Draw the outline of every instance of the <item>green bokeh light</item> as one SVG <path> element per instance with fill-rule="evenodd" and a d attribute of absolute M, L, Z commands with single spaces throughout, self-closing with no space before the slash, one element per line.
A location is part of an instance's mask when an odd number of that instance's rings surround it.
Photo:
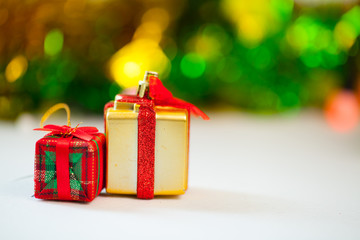
<path fill-rule="evenodd" d="M 342 19 L 349 23 L 352 27 L 358 36 L 360 33 L 360 20 L 359 22 L 360 16 L 360 6 L 355 6 L 349 11 L 343 15 Z"/>
<path fill-rule="evenodd" d="M 44 43 L 44 48 L 45 54 L 49 55 L 50 56 L 54 56 L 61 52 L 63 45 L 64 38 L 63 34 L 60 30 L 56 29 L 55 29 L 53 30 L 52 30 L 46 35 Z"/>
<path fill-rule="evenodd" d="M 318 50 L 324 49 L 328 48 L 332 40 L 332 33 L 330 30 L 323 28 L 322 28 L 318 30 L 317 36 L 314 40 L 314 47 Z"/>
<path fill-rule="evenodd" d="M 271 54 L 271 53 L 267 47 L 263 46 L 259 46 L 259 47 L 253 49 L 248 52 L 247 56 L 248 60 L 256 69 L 263 70 L 269 68 L 271 64 L 272 63 L 270 62 L 275 60 Z"/>
<path fill-rule="evenodd" d="M 195 53 L 188 53 L 190 54 L 186 54 L 182 59 L 180 65 L 181 70 L 184 75 L 190 78 L 197 78 L 203 75 L 204 72 L 206 68 L 206 63 L 203 58 L 199 55 Z"/>
<path fill-rule="evenodd" d="M 242 74 L 242 70 L 240 61 L 236 58 L 232 57 L 228 57 L 220 60 L 217 65 L 216 70 L 218 78 L 223 81 L 228 83 L 232 83 L 238 81 L 240 78 Z"/>
<path fill-rule="evenodd" d="M 86 11 L 82 11 L 85 4 L 76 5 L 72 10 L 57 1 L 47 2 L 35 0 L 36 4 L 29 5 L 24 12 L 12 3 L 4 6 L 9 16 L 21 16 L 15 21 L 5 21 L 1 26 L 10 37 L 16 37 L 20 31 L 28 32 L 27 37 L 1 42 L 3 51 L 1 68 L 3 71 L 11 58 L 20 54 L 27 58 L 28 68 L 23 77 L 9 84 L 4 75 L 0 73 L 0 118 L 4 116 L 15 116 L 11 112 L 21 113 L 22 109 L 32 111 L 56 102 L 65 101 L 83 108 L 101 113 L 103 105 L 122 90 L 115 81 L 110 81 L 113 77 L 109 69 L 110 59 L 129 44 L 143 38 L 156 41 L 166 55 L 171 66 L 160 78 L 175 96 L 196 104 L 211 106 L 231 105 L 246 110 L 263 113 L 284 111 L 300 107 L 322 107 L 324 102 L 334 90 L 351 84 L 354 92 L 360 67 L 360 6 L 338 3 L 316 5 L 312 6 L 291 0 L 275 0 L 251 2 L 232 0 L 206 1 L 182 1 L 186 5 L 179 7 L 174 15 L 172 4 L 161 6 L 146 6 L 140 1 L 122 1 L 108 0 L 109 4 L 99 4 L 95 1 L 86 1 Z M 51 14 L 55 17 L 45 17 L 35 23 L 27 23 L 28 18 L 22 18 L 27 11 L 37 13 L 38 8 L 51 9 Z M 156 15 L 153 19 L 141 18 L 148 8 L 160 8 L 168 13 L 164 19 Z M 239 32 L 262 40 L 249 47 L 249 43 L 239 40 Z M 130 63 L 133 58 L 149 58 L 140 52 L 136 55 L 133 51 L 128 54 Z M 233 2 L 232 6 L 236 11 L 227 11 L 223 2 Z M 169 26 L 161 25 L 163 19 Z"/>
<path fill-rule="evenodd" d="M 290 27 L 289 34 L 290 38 L 289 40 L 290 44 L 294 46 L 297 50 L 302 51 L 307 48 L 308 42 L 309 41 L 308 36 L 306 30 L 303 26 L 299 24 L 295 24 L 291 29 Z"/>
<path fill-rule="evenodd" d="M 307 67 L 312 68 L 320 66 L 322 62 L 322 58 L 320 53 L 307 53 L 302 55 L 301 54 L 300 58 Z"/>
<path fill-rule="evenodd" d="M 287 20 L 291 18 L 291 15 L 293 10 L 294 4 L 293 0 L 271 0 L 271 4 L 274 9 L 277 10 L 278 13 L 282 20 Z"/>

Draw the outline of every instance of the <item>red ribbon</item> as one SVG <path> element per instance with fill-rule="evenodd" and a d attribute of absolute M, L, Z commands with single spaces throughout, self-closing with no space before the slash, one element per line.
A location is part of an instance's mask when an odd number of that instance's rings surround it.
<path fill-rule="evenodd" d="M 56 148 L 56 170 L 57 180 L 58 198 L 62 200 L 72 200 L 71 195 L 70 181 L 69 170 L 69 159 L 70 143 L 73 137 L 76 137 L 86 141 L 90 141 L 93 137 L 92 134 L 98 133 L 98 129 L 95 127 L 78 127 L 72 128 L 66 125 L 62 126 L 56 125 L 47 125 L 42 128 L 38 128 L 33 130 L 48 131 L 52 131 L 45 136 L 61 135 L 61 138 L 57 139 Z"/>
<path fill-rule="evenodd" d="M 59 138 L 56 144 L 56 170 L 57 180 L 58 198 L 62 200 L 72 200 L 71 197 L 70 179 L 69 172 L 69 149 L 72 136 L 68 138 Z"/>
<path fill-rule="evenodd" d="M 46 131 L 50 131 L 50 133 L 46 135 L 48 136 L 55 135 L 69 136 L 73 136 L 81 139 L 86 141 L 90 141 L 93 137 L 92 134 L 98 133 L 98 129 L 95 127 L 79 127 L 71 128 L 70 126 L 64 125 L 63 126 L 57 125 L 46 125 L 42 128 L 37 128 L 33 130 Z"/>
<path fill-rule="evenodd" d="M 169 106 L 186 109 L 191 113 L 197 117 L 201 117 L 205 120 L 209 120 L 210 119 L 207 115 L 194 105 L 192 104 L 177 98 L 173 97 L 172 93 L 167 89 L 163 85 L 160 79 L 156 78 L 158 77 L 151 76 L 149 79 L 149 94 L 152 99 L 153 99 L 156 106 Z"/>
<path fill-rule="evenodd" d="M 137 178 L 137 197 L 143 199 L 152 199 L 154 196 L 154 187 L 155 149 L 155 134 L 156 118 L 156 114 L 153 108 L 142 105 L 139 110 L 138 121 L 138 155 Z"/>
<path fill-rule="evenodd" d="M 152 199 L 154 196 L 154 178 L 155 146 L 155 134 L 156 118 L 156 114 L 154 110 L 154 101 L 146 98 L 141 98 L 137 96 L 119 95 L 117 97 L 117 101 L 122 102 L 136 103 L 140 105 L 138 117 L 138 144 L 137 151 L 138 149 L 137 176 L 137 197 L 143 199 Z"/>
<path fill-rule="evenodd" d="M 119 95 L 117 97 L 117 101 L 135 103 L 140 105 L 138 119 L 138 148 L 137 193 L 137 198 L 148 199 L 152 199 L 154 196 L 154 173 L 155 151 L 155 138 L 156 116 L 154 109 L 155 106 L 167 106 L 185 109 L 189 112 L 196 116 L 200 116 L 205 120 L 209 120 L 208 116 L 198 108 L 192 104 L 174 97 L 170 91 L 164 87 L 160 79 L 153 76 L 149 78 L 149 95 L 151 99 L 145 97 L 141 98 L 137 96 Z M 105 105 L 105 109 L 114 105 Z"/>

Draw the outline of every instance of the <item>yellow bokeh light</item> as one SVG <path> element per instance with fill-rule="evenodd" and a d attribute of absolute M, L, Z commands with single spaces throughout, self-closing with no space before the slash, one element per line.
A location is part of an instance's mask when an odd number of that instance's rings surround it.
<path fill-rule="evenodd" d="M 265 35 L 265 26 L 266 28 L 265 19 L 261 16 L 260 16 L 249 14 L 242 14 L 239 18 L 238 30 L 238 34 L 242 36 L 243 36 L 243 40 L 249 45 L 256 45 L 260 42 L 261 42 Z"/>
<path fill-rule="evenodd" d="M 126 88 L 136 86 L 138 85 L 138 81 L 142 79 L 144 72 L 149 70 L 158 72 L 164 79 L 168 75 L 171 67 L 170 61 L 156 42 L 148 39 L 142 39 L 138 40 L 135 40 L 126 45 L 117 52 L 110 60 L 110 72 L 113 78 L 121 87 Z"/>
<path fill-rule="evenodd" d="M 137 77 L 141 74 L 140 67 L 137 63 L 133 62 L 128 62 L 124 64 L 124 68 L 123 69 L 124 73 L 128 78 L 132 78 Z"/>
<path fill-rule="evenodd" d="M 273 6 L 274 1 L 264 0 L 221 0 L 221 7 L 226 17 L 232 22 L 233 22 L 237 31 L 239 39 L 243 42 L 243 44 L 250 48 L 258 46 L 265 37 L 278 31 L 281 27 L 283 19 L 282 12 Z M 282 7 L 284 5 L 287 12 L 291 11 L 292 7 L 291 0 L 283 1 Z"/>
<path fill-rule="evenodd" d="M 162 29 L 156 23 L 152 22 L 147 22 L 142 24 L 136 29 L 136 30 L 133 37 L 134 40 L 139 39 L 149 39 L 155 42 L 159 43 L 162 37 Z"/>
<path fill-rule="evenodd" d="M 8 82 L 13 82 L 20 78 L 20 77 L 24 75 L 27 69 L 28 65 L 27 59 L 24 56 L 20 55 L 12 59 L 8 65 L 7 66 L 5 72 L 5 76 Z"/>
<path fill-rule="evenodd" d="M 145 71 L 155 71 L 159 73 L 162 78 L 166 78 L 170 71 L 171 66 L 170 61 L 163 51 L 160 47 L 159 44 L 162 39 L 164 30 L 168 27 L 170 19 L 168 12 L 162 8 L 152 8 L 143 15 L 141 24 L 137 28 L 133 36 L 133 40 L 115 53 L 109 61 L 110 73 L 112 77 L 121 87 L 126 88 L 137 86 L 139 79 L 140 81 Z"/>
<path fill-rule="evenodd" d="M 195 52 L 202 56 L 205 59 L 209 59 L 209 60 L 217 58 L 222 56 L 221 47 L 221 43 L 214 37 L 209 36 L 197 35 L 189 41 L 188 40 L 187 47 L 187 51 L 190 52 Z"/>
<path fill-rule="evenodd" d="M 142 18 L 142 22 L 145 23 L 150 22 L 155 24 L 159 26 L 158 27 L 162 29 L 162 31 L 166 29 L 168 27 L 170 19 L 169 13 L 164 9 L 162 8 L 153 8 L 151 9 L 150 9 L 146 12 L 145 13 Z"/>

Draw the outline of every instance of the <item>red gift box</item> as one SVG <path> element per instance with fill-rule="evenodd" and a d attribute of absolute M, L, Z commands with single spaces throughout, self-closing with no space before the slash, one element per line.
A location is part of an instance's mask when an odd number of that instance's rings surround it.
<path fill-rule="evenodd" d="M 35 130 L 51 131 L 46 136 L 37 141 L 36 146 L 35 164 L 34 169 L 35 193 L 35 198 L 46 199 L 78 201 L 90 202 L 102 191 L 104 180 L 105 138 L 104 134 L 98 132 L 95 127 L 78 127 L 72 128 L 68 126 L 46 125 L 47 126 Z M 50 112 L 53 112 L 65 106 L 56 104 Z M 52 113 L 44 115 L 45 119 Z M 68 114 L 68 123 L 69 121 L 69 112 Z"/>

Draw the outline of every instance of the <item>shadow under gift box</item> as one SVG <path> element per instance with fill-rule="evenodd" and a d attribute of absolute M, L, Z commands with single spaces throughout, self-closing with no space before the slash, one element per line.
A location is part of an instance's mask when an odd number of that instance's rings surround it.
<path fill-rule="evenodd" d="M 154 176 L 154 195 L 177 195 L 184 194 L 187 189 L 188 177 L 189 121 L 189 115 L 186 109 L 171 107 L 165 107 L 155 106 L 156 119 L 155 136 L 155 153 Z M 108 193 L 127 194 L 137 194 L 138 144 L 138 118 L 140 104 L 123 102 L 119 101 L 115 101 L 114 106 L 105 110 L 105 124 L 107 143 L 107 174 L 106 189 Z"/>
<path fill-rule="evenodd" d="M 68 157 L 69 165 L 69 175 L 70 193 L 69 197 L 65 199 L 59 196 L 59 186 L 57 170 L 57 157 L 56 148 L 59 140 L 59 136 L 45 136 L 36 142 L 35 165 L 34 177 L 35 185 L 35 197 L 42 199 L 67 200 L 74 201 L 83 201 L 88 202 L 93 200 L 101 191 L 103 187 L 104 174 L 104 168 L 103 163 L 105 154 L 105 136 L 101 133 L 93 134 L 93 139 L 89 141 L 82 140 L 75 137 L 70 140 L 69 147 L 69 153 Z"/>

